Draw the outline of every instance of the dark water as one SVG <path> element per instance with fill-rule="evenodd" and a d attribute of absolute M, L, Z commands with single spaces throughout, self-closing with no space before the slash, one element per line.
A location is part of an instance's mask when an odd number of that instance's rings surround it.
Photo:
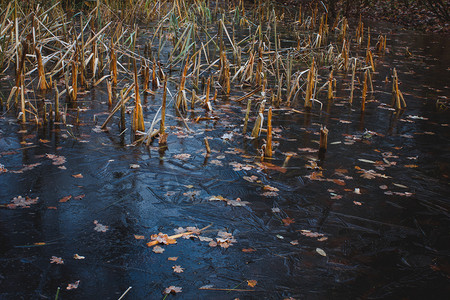
<path fill-rule="evenodd" d="M 0 162 L 9 171 L 0 175 L 0 202 L 5 205 L 18 195 L 40 198 L 31 208 L 0 209 L 0 299 L 54 299 L 57 289 L 61 286 L 60 299 L 117 299 L 129 286 L 133 287 L 123 299 L 162 299 L 164 289 L 172 285 L 182 287 L 182 292 L 166 298 L 195 299 L 280 299 L 292 297 L 296 299 L 401 299 L 446 298 L 449 292 L 450 261 L 449 142 L 449 112 L 436 108 L 436 99 L 448 101 L 450 68 L 449 41 L 445 36 L 423 34 L 391 29 L 386 25 L 377 24 L 376 30 L 387 33 L 389 53 L 376 59 L 377 73 L 374 77 L 375 92 L 366 106 L 366 113 L 361 117 L 359 102 L 361 92 L 357 89 L 353 107 L 347 106 L 349 75 L 340 88 L 335 101 L 327 103 L 325 93 L 318 97 L 325 105 L 321 112 L 317 105 L 310 113 L 299 113 L 286 109 L 274 109 L 275 142 L 279 143 L 270 165 L 260 166 L 256 142 L 243 137 L 241 128 L 246 106 L 219 98 L 213 105 L 215 119 L 192 122 L 196 117 L 208 115 L 200 108 L 195 108 L 187 122 L 193 132 L 189 133 L 171 107 L 168 111 L 168 150 L 161 151 L 156 147 L 130 146 L 129 130 L 121 135 L 115 119 L 107 132 L 96 130 L 106 117 L 106 88 L 102 86 L 86 92 L 79 100 L 81 124 L 36 127 L 30 123 L 22 131 L 10 112 L 0 116 Z M 213 224 L 201 236 L 216 238 L 218 230 L 231 232 L 236 240 L 229 248 L 213 247 L 196 239 L 178 239 L 178 244 L 163 246 L 165 253 L 157 254 L 145 245 L 151 234 L 162 232 L 171 235 L 177 227 L 197 226 L 201 228 Z M 399 115 L 389 109 L 391 82 L 384 82 L 394 65 L 397 69 L 408 108 Z M 298 149 L 318 148 L 318 132 L 322 124 L 330 128 L 326 158 L 317 162 L 317 154 Z M 155 97 L 147 97 L 144 112 L 147 129 L 161 104 L 162 88 Z M 246 207 L 236 207 L 207 199 L 217 195 L 249 202 Z M 54 154 L 65 157 L 64 169 L 58 168 L 45 154 Z M 9 80 L 3 76 L 0 82 L 3 94 L 9 95 Z M 205 284 L 220 289 L 247 289 L 252 291 L 200 290 Z M 205 157 L 204 137 L 208 137 L 213 152 Z M 68 110 L 68 124 L 75 124 L 76 111 Z M 110 228 L 105 232 L 94 231 L 96 221 Z M 66 291 L 67 284 L 81 280 L 77 290 Z M 264 184 L 280 190 L 275 194 L 265 194 Z M 51 256 L 62 257 L 64 264 L 50 264 Z M 257 176 L 259 182 L 247 182 L 243 176 Z M 173 273 L 173 265 L 184 267 L 184 273 Z M 409 47 L 413 57 L 404 58 L 405 47 Z M 292 218 L 294 222 L 286 227 L 281 220 Z M 257 280 L 254 289 L 247 285 L 247 280 Z M 21 170 L 25 165 L 40 164 L 29 170 Z M 84 261 L 73 259 L 74 253 L 85 257 Z M 286 161 L 287 151 L 298 154 Z M 180 159 L 178 154 L 190 154 L 190 158 Z M 73 196 L 66 202 L 58 202 L 67 195 Z M 145 235 L 145 240 L 135 239 L 134 235 Z M 321 234 L 310 236 L 302 229 Z M 323 176 L 316 180 L 312 179 L 321 171 Z M 249 248 L 257 251 L 247 253 L 241 250 Z M 178 261 L 169 261 L 167 257 L 178 257 Z M 175 93 L 175 86 L 169 85 L 171 92 Z M 84 178 L 73 178 L 80 172 Z"/>

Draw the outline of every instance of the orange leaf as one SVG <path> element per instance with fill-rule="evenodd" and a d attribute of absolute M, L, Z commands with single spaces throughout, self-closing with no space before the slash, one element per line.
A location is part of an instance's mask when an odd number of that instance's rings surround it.
<path fill-rule="evenodd" d="M 333 179 L 333 182 L 339 185 L 344 186 L 346 184 L 345 181 L 344 181 L 340 179 Z"/>
<path fill-rule="evenodd" d="M 285 226 L 289 226 L 290 224 L 295 223 L 294 219 L 287 217 L 289 218 L 282 219 L 282 223 L 283 222 Z"/>
<path fill-rule="evenodd" d="M 83 178 L 83 176 L 80 172 L 79 174 L 72 175 L 72 177 L 77 178 Z"/>
<path fill-rule="evenodd" d="M 144 239 L 146 238 L 142 235 L 134 235 L 134 238 L 138 240 Z"/>
<path fill-rule="evenodd" d="M 247 253 L 255 252 L 256 250 L 257 249 L 249 248 L 246 248 L 242 249 L 242 252 Z"/>
<path fill-rule="evenodd" d="M 72 197 L 73 196 L 69 195 L 67 196 L 66 196 L 59 200 L 59 202 L 63 203 L 66 202 L 72 198 Z"/>
<path fill-rule="evenodd" d="M 248 286 L 253 287 L 255 287 L 257 285 L 257 281 L 255 280 L 247 280 Z"/>

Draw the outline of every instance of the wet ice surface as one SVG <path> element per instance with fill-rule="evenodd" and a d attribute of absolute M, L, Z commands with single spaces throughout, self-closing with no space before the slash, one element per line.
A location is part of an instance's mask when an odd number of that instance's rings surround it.
<path fill-rule="evenodd" d="M 82 99 L 81 124 L 70 127 L 59 125 L 37 128 L 30 124 L 23 132 L 12 114 L 3 114 L 0 120 L 0 162 L 8 171 L 0 175 L 1 216 L 0 221 L 0 296 L 6 299 L 53 298 L 60 286 L 62 299 L 116 299 L 130 286 L 129 299 L 160 299 L 165 288 L 172 286 L 182 287 L 180 298 L 248 299 L 273 298 L 422 298 L 426 297 L 443 298 L 449 291 L 449 220 L 448 173 L 449 149 L 448 112 L 436 111 L 435 99 L 449 96 L 449 70 L 448 41 L 438 37 L 428 40 L 424 35 L 394 32 L 388 36 L 390 53 L 378 61 L 374 84 L 376 92 L 366 106 L 365 116 L 361 119 L 358 102 L 351 108 L 345 105 L 349 91 L 340 89 L 334 102 L 328 104 L 325 99 L 322 113 L 316 106 L 310 114 L 293 112 L 288 109 L 274 110 L 275 141 L 280 143 L 270 164 L 260 165 L 257 149 L 258 143 L 241 136 L 245 106 L 219 99 L 213 104 L 215 120 L 195 122 L 192 116 L 187 122 L 193 132 L 189 133 L 170 108 L 168 112 L 168 150 L 161 152 L 156 147 L 130 146 L 129 131 L 120 137 L 116 119 L 111 123 L 109 132 L 94 130 L 106 117 L 105 88 L 92 89 Z M 218 230 L 231 232 L 236 240 L 230 248 L 213 247 L 196 239 L 179 238 L 177 244 L 161 246 L 166 250 L 160 255 L 145 245 L 151 235 L 161 232 L 172 235 L 177 227 L 197 226 L 201 228 L 213 224 L 201 236 L 216 238 Z M 398 118 L 382 104 L 389 104 L 391 83 L 383 83 L 393 64 L 397 68 L 408 107 Z M 314 165 L 318 153 L 309 153 L 306 148 L 317 149 L 321 123 L 330 129 L 326 158 Z M 148 97 L 144 107 L 145 120 L 150 122 L 161 104 L 161 88 L 155 98 Z M 11 209 L 6 206 L 18 196 L 39 197 L 37 204 Z M 245 206 L 232 206 L 223 201 L 208 201 L 213 195 L 250 202 Z M 200 290 L 205 284 L 220 289 L 247 289 L 251 291 Z M 208 137 L 213 152 L 206 157 L 203 137 Z M 58 165 L 47 154 L 63 156 L 67 161 Z M 403 50 L 407 45 L 413 53 L 413 58 L 405 59 Z M 50 264 L 51 256 L 61 257 L 65 264 Z M 67 284 L 81 282 L 76 290 L 66 291 Z M 173 273 L 173 265 L 184 267 L 184 273 Z M 105 232 L 97 231 L 95 222 L 108 227 Z M 248 287 L 247 280 L 257 280 L 255 288 Z M 10 93 L 4 80 L 1 87 L 4 94 Z M 200 107 L 191 116 L 206 115 Z M 269 193 L 265 185 L 277 188 L 279 192 Z M 255 182 L 245 181 L 244 176 L 256 176 Z M 70 125 L 77 111 L 69 111 Z M 84 260 L 74 260 L 74 254 L 85 256 Z M 286 161 L 288 151 L 297 154 Z M 133 235 L 145 235 L 145 240 L 136 239 Z M 247 253 L 241 250 L 250 248 L 257 251 Z M 178 257 L 177 261 L 169 261 L 167 257 Z"/>

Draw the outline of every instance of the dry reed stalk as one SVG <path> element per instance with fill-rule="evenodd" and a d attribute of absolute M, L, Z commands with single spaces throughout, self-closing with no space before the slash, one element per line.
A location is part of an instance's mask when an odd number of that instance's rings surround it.
<path fill-rule="evenodd" d="M 384 47 L 385 47 L 385 39 L 384 41 L 385 37 L 381 35 L 378 38 L 377 44 L 376 44 L 375 48 L 378 53 L 381 53 L 382 52 Z"/>
<path fill-rule="evenodd" d="M 112 76 L 112 80 L 113 86 L 117 86 L 117 58 L 114 50 L 114 46 L 112 40 L 110 50 L 111 50 L 110 57 L 110 71 Z"/>
<path fill-rule="evenodd" d="M 189 68 L 189 60 L 187 60 L 184 68 L 183 71 L 177 96 L 176 105 L 175 105 L 178 110 L 182 110 L 186 111 L 187 109 L 187 102 L 185 94 L 185 88 L 186 78 L 187 72 Z"/>
<path fill-rule="evenodd" d="M 361 111 L 364 112 L 365 110 L 365 106 L 367 91 L 367 83 L 369 70 L 366 70 L 364 74 L 364 78 L 363 87 L 362 96 Z"/>
<path fill-rule="evenodd" d="M 20 94 L 21 106 L 21 118 L 22 123 L 26 123 L 26 114 L 25 104 L 24 87 L 24 76 L 22 73 L 21 78 Z"/>
<path fill-rule="evenodd" d="M 191 105 L 191 109 L 194 110 L 195 106 L 196 97 L 196 93 L 194 89 L 192 89 Z"/>
<path fill-rule="evenodd" d="M 369 49 L 367 52 L 366 59 L 366 63 L 370 63 L 372 70 L 373 71 L 375 71 L 375 67 L 374 65 L 372 52 Z"/>
<path fill-rule="evenodd" d="M 374 91 L 372 79 L 371 72 L 370 69 L 368 73 L 368 78 L 370 87 L 372 94 Z"/>
<path fill-rule="evenodd" d="M 268 112 L 267 125 L 267 140 L 265 149 L 264 154 L 265 157 L 272 157 L 272 115 L 272 107 L 270 107 Z"/>
<path fill-rule="evenodd" d="M 393 78 L 392 97 L 392 101 L 391 105 L 397 109 L 398 110 L 405 108 L 406 108 L 406 103 L 403 96 L 402 92 L 399 90 L 398 85 L 398 77 L 396 69 L 394 67 L 393 74 Z"/>
<path fill-rule="evenodd" d="M 324 127 L 320 129 L 320 135 L 319 148 L 319 152 L 326 152 L 327 148 L 327 138 L 329 130 L 325 127 Z"/>
<path fill-rule="evenodd" d="M 304 107 L 309 109 L 312 107 L 312 103 L 313 91 L 315 79 L 315 61 L 313 58 L 312 64 L 307 77 L 307 82 L 306 93 L 305 98 Z"/>
<path fill-rule="evenodd" d="M 54 117 L 55 122 L 59 122 L 60 120 L 59 102 L 59 99 L 60 95 L 57 87 L 57 83 L 55 81 L 54 85 L 55 93 L 55 119 Z"/>
<path fill-rule="evenodd" d="M 343 57 L 344 62 L 343 67 L 344 65 L 344 71 L 346 72 L 348 71 L 349 57 L 349 42 L 348 42 L 345 40 L 344 39 L 341 55 L 342 59 Z"/>
<path fill-rule="evenodd" d="M 300 3 L 299 8 L 298 22 L 301 27 L 302 25 L 302 6 Z"/>
<path fill-rule="evenodd" d="M 249 115 L 250 112 L 252 99 L 249 99 L 247 103 L 247 106 L 245 118 L 243 130 L 243 134 L 245 135 L 247 130 Z"/>
<path fill-rule="evenodd" d="M 279 77 L 278 86 L 276 99 L 275 106 L 278 108 L 280 105 L 281 104 L 282 90 L 283 76 L 284 76 L 283 74 Z"/>
<path fill-rule="evenodd" d="M 329 75 L 328 82 L 328 100 L 332 100 L 334 98 L 333 95 L 333 70 L 332 70 Z"/>
<path fill-rule="evenodd" d="M 264 119 L 264 115 L 263 115 L 265 107 L 265 100 L 263 100 L 260 104 L 259 113 L 258 111 L 258 116 L 254 125 L 251 136 L 254 138 L 256 138 L 259 136 L 263 126 Z"/>
<path fill-rule="evenodd" d="M 120 90 L 120 108 L 121 112 L 120 121 L 120 130 L 123 131 L 126 129 L 125 116 L 126 111 L 124 93 L 123 95 L 123 90 Z M 106 126 L 106 120 L 104 125 Z"/>
<path fill-rule="evenodd" d="M 132 130 L 135 135 L 137 131 L 141 131 L 141 132 L 145 131 L 145 128 L 143 116 L 143 111 L 140 98 L 139 89 L 139 85 L 137 72 L 136 65 L 136 61 L 134 60 L 134 75 L 135 97 L 135 106 L 133 110 Z"/>
<path fill-rule="evenodd" d="M 258 87 L 252 91 L 248 93 L 240 98 L 234 101 L 236 102 L 240 102 L 252 96 L 256 93 L 263 90 L 263 87 L 259 86 L 261 87 Z"/>
<path fill-rule="evenodd" d="M 352 105 L 354 92 L 354 87 L 355 77 L 357 61 L 355 57 L 354 60 L 352 67 L 352 73 L 351 88 L 349 102 L 350 105 Z"/>
<path fill-rule="evenodd" d="M 35 52 L 37 61 L 37 65 L 39 78 L 39 88 L 44 91 L 50 88 L 51 86 L 47 81 L 45 77 L 45 72 L 41 54 L 38 48 L 36 46 L 35 48 Z"/>
<path fill-rule="evenodd" d="M 152 78 L 152 89 L 155 90 L 157 89 L 159 85 L 158 80 L 156 74 L 156 62 L 157 61 L 153 60 Z"/>
<path fill-rule="evenodd" d="M 145 93 L 149 88 L 150 73 L 150 69 L 147 64 L 143 61 L 142 75 L 143 81 L 143 87 Z"/>
<path fill-rule="evenodd" d="M 167 89 L 167 84 L 168 78 L 166 75 L 166 78 L 164 80 L 163 95 L 161 111 L 160 132 L 159 130 L 160 135 L 164 134 L 165 132 L 165 125 L 166 107 Z"/>
<path fill-rule="evenodd" d="M 208 78 L 206 86 L 206 94 L 205 99 L 203 105 L 204 108 L 208 111 L 212 111 L 212 108 L 209 97 L 210 95 L 210 90 L 211 78 L 212 77 Z"/>
<path fill-rule="evenodd" d="M 113 96 L 112 89 L 112 84 L 110 80 L 108 80 L 106 81 L 107 85 L 108 99 L 108 106 L 111 107 L 112 105 L 112 100 Z"/>
<path fill-rule="evenodd" d="M 204 138 L 204 142 L 206 150 L 206 151 L 208 154 L 211 153 L 211 150 L 208 139 L 207 138 L 207 137 Z"/>
<path fill-rule="evenodd" d="M 77 77 L 78 69 L 77 64 L 73 61 L 71 62 L 72 68 L 72 89 L 70 95 L 70 97 L 72 101 L 76 101 L 77 99 Z"/>

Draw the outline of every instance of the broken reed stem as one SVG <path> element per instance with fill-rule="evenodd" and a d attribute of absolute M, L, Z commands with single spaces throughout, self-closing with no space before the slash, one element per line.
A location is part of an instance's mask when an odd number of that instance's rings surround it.
<path fill-rule="evenodd" d="M 203 107 L 208 111 L 212 111 L 212 108 L 209 97 L 210 95 L 210 90 L 211 78 L 212 77 L 208 78 L 206 88 L 206 94 L 204 103 Z"/>
<path fill-rule="evenodd" d="M 135 135 L 137 131 L 141 131 L 141 132 L 145 131 L 145 128 L 143 116 L 143 112 L 139 93 L 139 87 L 137 71 L 136 66 L 136 62 L 134 59 L 134 70 L 135 92 L 135 107 L 133 111 L 132 130 Z"/>
<path fill-rule="evenodd" d="M 324 152 L 326 152 L 327 148 L 327 138 L 329 130 L 325 127 L 322 127 L 320 130 L 320 138 L 319 147 L 319 151 Z"/>
<path fill-rule="evenodd" d="M 272 107 L 270 107 L 268 112 L 267 125 L 267 140 L 264 155 L 266 157 L 272 157 L 272 115 Z"/>
<path fill-rule="evenodd" d="M 114 49 L 113 42 L 111 41 L 110 67 L 110 71 L 112 76 L 112 82 L 113 86 L 117 86 L 117 58 Z"/>
<path fill-rule="evenodd" d="M 112 84 L 110 80 L 108 80 L 106 81 L 107 85 L 108 99 L 108 106 L 111 107 L 112 105 Z"/>
<path fill-rule="evenodd" d="M 312 106 L 312 97 L 314 85 L 315 77 L 315 62 L 314 57 L 312 63 L 312 64 L 307 77 L 307 82 L 306 93 L 305 98 L 304 107 L 310 109 Z"/>
<path fill-rule="evenodd" d="M 406 103 L 402 94 L 398 87 L 398 77 L 396 69 L 394 67 L 393 74 L 393 78 L 392 97 L 392 101 L 391 105 L 397 109 L 398 110 L 405 108 L 406 108 Z"/>
<path fill-rule="evenodd" d="M 59 122 L 60 120 L 59 103 L 59 99 L 60 95 L 58 90 L 56 80 L 54 84 L 55 94 L 55 122 Z"/>
<path fill-rule="evenodd" d="M 123 90 L 120 90 L 120 108 L 121 112 L 120 121 L 120 130 L 123 131 L 126 129 L 125 116 L 126 111 L 125 104 L 125 97 L 123 93 Z M 106 120 L 104 126 L 106 126 Z"/>
<path fill-rule="evenodd" d="M 252 135 L 250 135 L 254 138 L 257 138 L 259 135 L 261 131 L 263 125 L 264 117 L 263 112 L 264 114 L 265 104 L 266 100 L 263 100 L 260 104 L 260 106 L 257 118 L 252 131 Z"/>
<path fill-rule="evenodd" d="M 38 67 L 37 65 L 38 70 L 39 82 L 39 88 L 44 91 L 50 88 L 51 86 L 46 80 L 45 76 L 45 72 L 42 60 L 42 57 L 40 52 L 38 48 L 36 47 L 35 46 L 35 51 Z"/>
<path fill-rule="evenodd" d="M 21 113 L 22 123 L 26 123 L 26 115 L 25 104 L 24 87 L 24 81 L 23 77 L 24 75 L 22 73 L 21 78 L 20 96 L 21 100 Z"/>
<path fill-rule="evenodd" d="M 370 63 L 373 73 L 375 71 L 375 67 L 374 65 L 372 52 L 369 49 L 367 52 L 366 59 L 366 63 Z"/>
<path fill-rule="evenodd" d="M 78 71 L 77 65 L 73 60 L 72 63 L 72 91 L 70 97 L 72 101 L 76 101 L 77 99 L 77 69 Z"/>
<path fill-rule="evenodd" d="M 161 114 L 160 131 L 160 135 L 164 134 L 165 132 L 165 125 L 166 107 L 167 88 L 167 83 L 168 77 L 167 75 L 164 81 L 164 86 L 162 103 Z"/>
<path fill-rule="evenodd" d="M 329 75 L 328 82 L 328 100 L 332 100 L 333 98 L 333 70 L 332 70 Z"/>
<path fill-rule="evenodd" d="M 355 57 L 354 62 L 352 68 L 352 72 L 351 89 L 349 101 L 349 104 L 352 105 L 354 92 L 354 86 L 355 76 L 357 61 Z"/>
<path fill-rule="evenodd" d="M 364 79 L 362 95 L 361 112 L 364 112 L 365 110 L 365 106 L 367 91 L 367 83 L 369 70 L 366 70 L 364 74 Z"/>
<path fill-rule="evenodd" d="M 204 142 L 206 150 L 206 151 L 208 154 L 212 152 L 211 151 L 208 139 L 207 138 L 207 137 L 204 138 Z"/>
<path fill-rule="evenodd" d="M 248 124 L 249 114 L 250 112 L 252 99 L 249 99 L 247 105 L 246 113 L 245 118 L 243 130 L 243 134 L 246 134 Z"/>

